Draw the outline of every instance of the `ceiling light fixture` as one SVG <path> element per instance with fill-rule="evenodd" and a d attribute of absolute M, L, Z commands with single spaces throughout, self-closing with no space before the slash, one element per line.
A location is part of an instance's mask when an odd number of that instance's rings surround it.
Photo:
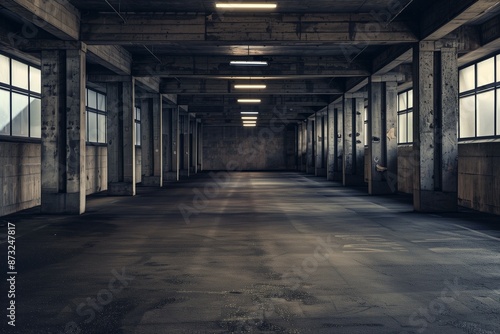
<path fill-rule="evenodd" d="M 258 117 L 254 116 L 242 116 L 241 119 L 244 120 L 257 120 Z"/>
<path fill-rule="evenodd" d="M 243 124 L 244 127 L 256 127 L 256 124 Z"/>
<path fill-rule="evenodd" d="M 238 99 L 237 102 L 240 103 L 261 103 L 261 99 Z"/>
<path fill-rule="evenodd" d="M 261 84 L 237 84 L 233 86 L 235 87 L 233 88 L 238 89 L 266 89 L 267 87 L 267 85 Z"/>
<path fill-rule="evenodd" d="M 254 121 L 243 121 L 243 124 L 255 124 L 258 122 Z"/>
<path fill-rule="evenodd" d="M 242 10 L 249 9 L 276 9 L 278 4 L 274 3 L 216 3 L 216 8 L 227 9 L 244 9 Z"/>
<path fill-rule="evenodd" d="M 268 66 L 268 62 L 266 61 L 242 61 L 232 60 L 234 61 L 230 61 L 230 65 L 233 66 Z"/>
<path fill-rule="evenodd" d="M 260 113 L 258 112 L 253 112 L 255 111 L 248 112 L 242 111 L 241 114 L 244 115 L 257 115 Z"/>

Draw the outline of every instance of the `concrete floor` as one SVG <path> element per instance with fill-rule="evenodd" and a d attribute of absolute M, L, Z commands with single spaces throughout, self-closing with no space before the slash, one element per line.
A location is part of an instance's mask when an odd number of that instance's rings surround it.
<path fill-rule="evenodd" d="M 206 174 L 161 189 L 140 188 L 135 198 L 95 196 L 89 198 L 87 214 L 80 216 L 43 216 L 33 210 L 1 219 L 17 223 L 17 238 L 16 330 L 9 328 L 1 333 L 326 333 L 500 333 L 500 217 L 465 211 L 459 214 L 437 215 L 413 213 L 409 197 L 371 197 L 361 188 L 345 188 L 323 179 L 294 173 L 238 173 L 216 182 Z M 6 227 L 2 225 L 1 258 L 6 254 L 5 233 Z M 3 279 L 2 296 L 7 288 Z M 3 296 L 1 309 L 6 307 Z M 6 270 L 2 259 L 2 272 Z"/>

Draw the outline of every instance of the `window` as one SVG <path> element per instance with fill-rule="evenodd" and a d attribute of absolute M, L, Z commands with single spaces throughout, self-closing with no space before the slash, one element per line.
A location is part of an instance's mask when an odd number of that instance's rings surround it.
<path fill-rule="evenodd" d="M 363 130 L 364 134 L 364 146 L 368 146 L 369 142 L 368 137 L 368 108 L 365 104 L 363 116 L 364 118 Z"/>
<path fill-rule="evenodd" d="M 408 90 L 398 94 L 398 135 L 397 133 L 398 140 L 398 144 L 409 144 L 413 142 L 413 90 Z"/>
<path fill-rule="evenodd" d="M 135 142 L 136 146 L 140 146 L 141 144 L 141 109 L 138 107 L 136 107 L 135 110 L 135 121 L 136 135 Z"/>
<path fill-rule="evenodd" d="M 0 135 L 7 136 L 33 138 L 41 138 L 41 73 L 40 69 L 2 54 L 0 54 Z"/>
<path fill-rule="evenodd" d="M 106 144 L 106 95 L 91 89 L 86 89 L 86 103 L 87 125 L 87 142 L 91 143 Z"/>
<path fill-rule="evenodd" d="M 459 94 L 460 98 L 459 107 L 459 139 L 463 140 L 479 138 L 489 138 L 500 137 L 500 55 L 496 55 L 460 69 L 459 74 Z"/>

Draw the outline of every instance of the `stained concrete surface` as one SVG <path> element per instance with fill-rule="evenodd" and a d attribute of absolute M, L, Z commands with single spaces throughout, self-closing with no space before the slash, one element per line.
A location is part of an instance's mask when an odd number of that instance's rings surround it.
<path fill-rule="evenodd" d="M 346 188 L 320 178 L 294 173 L 267 173 L 253 172 L 219 176 L 217 183 L 208 173 L 169 186 L 163 189 L 139 188 L 137 197 L 110 197 L 99 195 L 89 197 L 86 214 L 79 216 L 51 216 L 38 214 L 36 209 L 2 218 L 1 257 L 6 257 L 5 221 L 15 222 L 17 235 L 16 328 L 6 326 L 6 316 L 2 315 L 2 333 L 345 333 L 500 333 L 500 234 L 498 217 L 469 211 L 437 215 L 414 213 L 409 198 L 392 196 L 376 197 L 366 195 L 366 188 Z M 6 314 L 6 281 L 1 281 L 2 308 Z M 2 272 L 7 272 L 2 259 Z M 195 208 L 189 216 L 188 207 Z"/>

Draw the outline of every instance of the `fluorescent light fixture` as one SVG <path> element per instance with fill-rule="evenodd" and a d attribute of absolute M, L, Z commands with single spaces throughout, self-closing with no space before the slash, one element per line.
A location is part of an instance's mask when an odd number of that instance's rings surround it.
<path fill-rule="evenodd" d="M 275 9 L 277 8 L 277 4 L 273 3 L 216 3 L 216 8 L 229 9 Z"/>
<path fill-rule="evenodd" d="M 230 61 L 230 65 L 233 66 L 268 66 L 268 62 L 266 61 L 252 61 L 236 60 L 232 60 L 234 61 Z"/>
<path fill-rule="evenodd" d="M 261 99 L 237 99 L 238 103 L 261 103 Z"/>
<path fill-rule="evenodd" d="M 237 84 L 233 87 L 236 89 L 266 89 L 267 87 L 267 85 L 261 84 Z"/>
<path fill-rule="evenodd" d="M 243 122 L 244 125 L 248 124 L 249 125 L 256 125 L 256 122 Z"/>
<path fill-rule="evenodd" d="M 256 127 L 256 124 L 243 124 L 244 127 Z"/>
<path fill-rule="evenodd" d="M 246 111 L 242 111 L 241 114 L 244 115 L 258 115 L 259 113 L 260 112 L 249 111 L 251 112 Z"/>
<path fill-rule="evenodd" d="M 240 118 L 243 120 L 257 120 L 258 117 L 254 116 L 244 116 Z"/>

